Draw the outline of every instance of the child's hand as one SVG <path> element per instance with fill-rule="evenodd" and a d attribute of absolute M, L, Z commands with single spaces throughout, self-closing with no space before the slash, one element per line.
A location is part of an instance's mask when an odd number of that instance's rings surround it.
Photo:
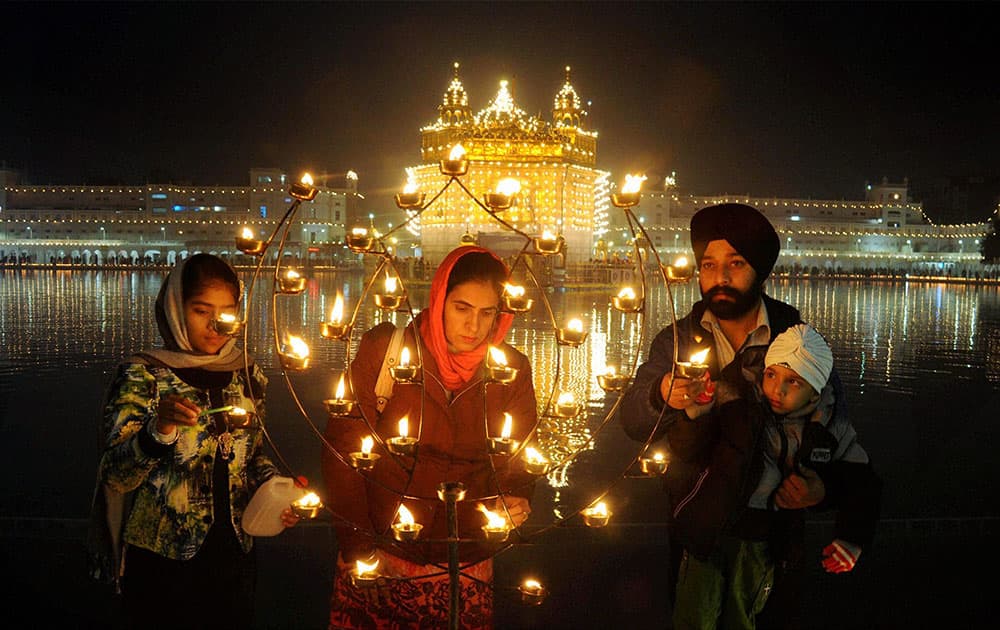
<path fill-rule="evenodd" d="M 839 539 L 835 539 L 832 543 L 826 546 L 823 550 L 823 557 L 822 564 L 825 570 L 829 573 L 840 573 L 849 572 L 854 568 L 861 553 L 861 548 L 849 542 Z"/>
<path fill-rule="evenodd" d="M 822 480 L 815 471 L 807 467 L 801 467 L 801 474 L 792 473 L 783 480 L 775 495 L 775 504 L 782 509 L 804 509 L 819 504 L 825 497 L 825 486 Z"/>

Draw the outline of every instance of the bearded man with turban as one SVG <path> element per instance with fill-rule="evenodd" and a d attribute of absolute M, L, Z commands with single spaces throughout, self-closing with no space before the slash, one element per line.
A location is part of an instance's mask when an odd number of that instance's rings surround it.
<path fill-rule="evenodd" d="M 773 505 L 759 508 L 750 500 L 763 472 L 763 440 L 765 424 L 774 417 L 761 400 L 759 385 L 769 344 L 780 334 L 802 320 L 798 309 L 765 295 L 764 284 L 777 260 L 781 241 L 767 218 L 752 206 L 730 203 L 705 207 L 692 217 L 690 230 L 702 299 L 693 305 L 691 313 L 658 333 L 623 399 L 618 417 L 628 437 L 644 443 L 666 438 L 672 459 L 664 478 L 671 514 L 671 559 L 677 575 L 672 613 L 675 629 L 795 627 L 803 577 L 804 510 L 836 508 L 840 489 L 866 471 L 870 464 L 835 462 L 821 474 L 809 469 L 789 470 L 774 494 Z M 700 379 L 675 373 L 675 359 L 682 362 L 707 349 L 708 372 Z M 847 422 L 842 386 L 835 371 L 829 375 L 836 405 L 829 426 Z M 743 400 L 742 413 L 722 413 L 720 397 Z"/>

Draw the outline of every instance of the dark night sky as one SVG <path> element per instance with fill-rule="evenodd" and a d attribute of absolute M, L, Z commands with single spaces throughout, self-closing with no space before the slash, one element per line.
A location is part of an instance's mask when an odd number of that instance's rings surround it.
<path fill-rule="evenodd" d="M 419 127 L 432 121 L 456 60 L 475 112 L 487 105 L 502 79 L 509 79 L 518 106 L 548 118 L 566 64 L 572 66 L 574 87 L 589 105 L 589 126 L 600 131 L 598 163 L 621 182 L 626 171 L 645 171 L 653 181 L 675 169 L 683 188 L 697 194 L 736 193 L 824 198 L 861 198 L 865 180 L 910 178 L 913 183 L 941 176 L 1000 173 L 1000 84 L 995 43 L 995 12 L 989 3 L 650 3 L 574 2 L 162 3 L 5 3 L 0 6 L 0 62 L 6 81 L 0 96 L 0 161 L 25 172 L 32 183 L 188 183 L 243 185 L 252 166 L 334 172 L 355 169 L 376 213 L 390 210 L 382 195 L 403 184 L 403 167 L 419 162 Z"/>

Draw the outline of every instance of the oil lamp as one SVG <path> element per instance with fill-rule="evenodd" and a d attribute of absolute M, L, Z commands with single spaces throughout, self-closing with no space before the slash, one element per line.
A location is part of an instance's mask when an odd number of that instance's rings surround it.
<path fill-rule="evenodd" d="M 583 324 L 580 319 L 576 318 L 570 320 L 564 328 L 558 328 L 556 332 L 557 344 L 575 347 L 581 345 L 586 338 L 588 333 L 583 330 Z"/>
<path fill-rule="evenodd" d="M 399 520 L 392 525 L 393 535 L 396 540 L 403 542 L 416 540 L 424 526 L 416 522 L 412 514 L 403 504 L 400 504 L 398 511 Z"/>
<path fill-rule="evenodd" d="M 502 350 L 494 346 L 489 346 L 489 360 L 486 367 L 488 379 L 503 384 L 509 384 L 515 380 L 517 373 L 517 369 L 507 365 L 507 361 L 505 355 Z"/>
<path fill-rule="evenodd" d="M 244 323 L 242 320 L 238 319 L 236 315 L 231 313 L 220 313 L 218 317 L 212 320 L 212 326 L 216 333 L 227 336 L 235 336 L 242 330 Z"/>
<path fill-rule="evenodd" d="M 529 446 L 524 449 L 524 469 L 528 474 L 537 475 L 545 475 L 548 471 L 550 462 L 534 447 Z"/>
<path fill-rule="evenodd" d="M 607 392 L 624 390 L 629 381 L 629 375 L 617 374 L 614 366 L 610 365 L 605 367 L 605 373 L 596 375 L 598 384 L 603 390 Z"/>
<path fill-rule="evenodd" d="M 650 457 L 643 457 L 639 459 L 640 468 L 643 473 L 649 475 L 658 475 L 663 473 L 667 470 L 668 461 L 667 457 L 661 452 L 656 452 Z"/>
<path fill-rule="evenodd" d="M 304 291 L 306 284 L 306 278 L 302 276 L 294 269 L 289 269 L 283 274 L 277 277 L 278 291 L 283 294 L 296 295 Z"/>
<path fill-rule="evenodd" d="M 489 453 L 495 455 L 510 455 L 517 447 L 519 443 L 515 440 L 511 439 L 512 427 L 512 415 L 504 411 L 504 423 L 499 437 L 488 437 Z"/>
<path fill-rule="evenodd" d="M 237 236 L 235 242 L 237 248 L 246 255 L 260 255 L 264 252 L 265 246 L 265 242 L 254 237 L 254 232 L 248 227 L 244 227 L 241 236 Z"/>
<path fill-rule="evenodd" d="M 349 233 L 345 235 L 345 242 L 351 251 L 357 253 L 364 253 L 368 252 L 372 249 L 374 242 L 374 237 L 368 233 L 367 228 L 361 227 L 353 227 Z"/>
<path fill-rule="evenodd" d="M 628 286 L 622 288 L 616 296 L 612 296 L 611 301 L 613 307 L 620 312 L 629 313 L 637 312 L 643 308 L 643 299 L 637 296 L 633 288 Z"/>
<path fill-rule="evenodd" d="M 511 207 L 515 195 L 519 192 L 521 187 L 519 181 L 513 178 L 504 178 L 499 181 L 496 187 L 496 192 L 488 193 L 484 196 L 484 203 L 493 211 L 502 211 Z"/>
<path fill-rule="evenodd" d="M 331 415 L 340 416 L 344 416 L 349 414 L 353 408 L 354 400 L 345 398 L 345 379 L 343 374 L 342 374 L 335 392 L 335 397 L 332 399 L 327 399 L 323 401 L 327 411 Z"/>
<path fill-rule="evenodd" d="M 555 415 L 561 418 L 571 418 L 576 416 L 580 411 L 581 405 L 575 401 L 572 392 L 560 392 L 554 407 Z"/>
<path fill-rule="evenodd" d="M 585 524 L 589 527 L 602 527 L 606 526 L 611 515 L 605 503 L 602 501 L 583 510 L 582 513 Z"/>
<path fill-rule="evenodd" d="M 310 349 L 302 338 L 292 335 L 287 336 L 287 343 L 281 346 L 279 353 L 281 364 L 285 369 L 299 371 L 306 369 L 309 364 L 309 359 Z"/>
<path fill-rule="evenodd" d="M 369 470 L 374 467 L 375 462 L 379 459 L 380 455 L 376 453 L 371 452 L 374 445 L 374 439 L 370 436 L 362 437 L 361 447 L 361 451 L 349 453 L 349 459 L 352 467 L 359 470 Z"/>
<path fill-rule="evenodd" d="M 685 378 L 694 379 L 699 379 L 703 377 L 709 369 L 709 365 L 705 362 L 709 351 L 709 347 L 699 352 L 692 354 L 689 361 L 685 362 L 677 362 L 677 375 Z"/>
<path fill-rule="evenodd" d="M 627 174 L 625 183 L 619 193 L 612 193 L 611 198 L 612 204 L 620 208 L 627 208 L 632 207 L 638 204 L 640 200 L 640 190 L 642 182 L 646 180 L 646 175 L 639 175 Z"/>
<path fill-rule="evenodd" d="M 510 526 L 505 518 L 487 509 L 482 503 L 477 505 L 477 509 L 483 513 L 487 519 L 487 524 L 482 526 L 487 542 L 503 542 L 509 537 Z"/>
<path fill-rule="evenodd" d="M 404 187 L 402 192 L 395 195 L 395 201 L 398 207 L 405 210 L 415 210 L 421 208 L 425 198 L 425 194 L 419 192 L 415 179 L 415 174 L 412 168 L 407 168 L 407 182 Z"/>
<path fill-rule="evenodd" d="M 312 519 L 316 517 L 318 512 L 324 507 L 318 495 L 312 492 L 308 492 L 291 504 L 291 509 L 299 518 L 306 519 Z"/>
<path fill-rule="evenodd" d="M 443 175 L 454 177 L 465 175 L 468 170 L 469 163 L 465 156 L 465 148 L 460 144 L 456 144 L 451 148 L 448 159 L 440 161 L 440 170 Z"/>
<path fill-rule="evenodd" d="M 350 333 L 352 326 L 350 322 L 343 322 L 344 312 L 344 302 L 341 292 L 338 291 L 333 306 L 331 310 L 330 321 L 326 322 L 321 322 L 320 327 L 321 336 L 328 339 L 345 339 Z"/>
<path fill-rule="evenodd" d="M 402 302 L 404 295 L 397 291 L 398 278 L 390 275 L 387 270 L 384 285 L 384 293 L 375 293 L 375 302 L 378 307 L 384 310 L 389 311 L 396 310 Z"/>
<path fill-rule="evenodd" d="M 232 406 L 230 409 L 224 412 L 227 425 L 230 429 L 245 428 L 249 426 L 253 416 L 245 408 L 238 406 Z"/>
<path fill-rule="evenodd" d="M 438 498 L 443 502 L 453 501 L 458 502 L 464 500 L 466 493 L 466 488 L 464 484 L 460 482 L 443 482 L 438 484 L 437 491 Z"/>
<path fill-rule="evenodd" d="M 387 438 L 387 446 L 389 451 L 397 455 L 413 456 L 415 452 L 417 444 L 417 438 L 408 436 L 408 430 L 409 426 L 408 416 L 404 416 L 399 420 L 398 425 L 399 436 Z"/>
<path fill-rule="evenodd" d="M 664 276 L 667 282 L 673 284 L 683 284 L 690 280 L 693 276 L 693 267 L 685 256 L 679 256 L 673 263 L 662 266 Z"/>
<path fill-rule="evenodd" d="M 533 299 L 526 297 L 524 286 L 505 283 L 502 298 L 504 308 L 509 311 L 520 313 L 529 311 L 533 304 Z"/>
<path fill-rule="evenodd" d="M 312 201 L 317 195 L 318 191 L 313 185 L 313 179 L 309 173 L 305 173 L 299 182 L 294 182 L 290 185 L 289 194 L 293 197 L 301 201 Z"/>
<path fill-rule="evenodd" d="M 416 378 L 418 374 L 420 366 L 417 364 L 410 364 L 410 349 L 404 346 L 401 351 L 398 364 L 389 368 L 390 373 L 394 380 L 399 383 L 406 383 L 413 382 Z"/>
<path fill-rule="evenodd" d="M 377 557 L 373 563 L 366 563 L 361 560 L 357 560 L 355 570 L 350 574 L 352 583 L 356 588 L 368 588 L 373 587 L 380 576 L 377 570 L 379 562 Z"/>
<path fill-rule="evenodd" d="M 519 586 L 518 591 L 520 591 L 522 603 L 530 605 L 538 605 L 543 602 L 547 594 L 546 590 L 541 583 L 534 579 L 525 579 Z"/>
<path fill-rule="evenodd" d="M 545 255 L 552 255 L 559 254 L 562 250 L 565 244 L 565 240 L 563 236 L 554 234 L 548 230 L 544 230 L 542 235 L 533 239 L 534 248 L 539 253 Z"/>

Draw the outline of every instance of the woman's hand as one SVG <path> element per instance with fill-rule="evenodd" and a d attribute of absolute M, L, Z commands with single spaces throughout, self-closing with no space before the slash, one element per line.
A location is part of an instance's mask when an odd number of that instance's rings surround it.
<path fill-rule="evenodd" d="M 295 514 L 293 510 L 289 507 L 284 509 L 281 514 L 281 519 L 282 523 L 285 528 L 289 528 L 294 526 L 298 524 L 300 520 L 301 520 L 299 516 Z"/>
<path fill-rule="evenodd" d="M 506 495 L 495 500 L 493 509 L 492 511 L 501 516 L 510 520 L 512 527 L 518 527 L 527 519 L 531 512 L 530 504 L 526 498 L 512 495 Z"/>
<path fill-rule="evenodd" d="M 175 394 L 169 394 L 162 397 L 158 403 L 156 429 L 160 433 L 166 435 L 172 434 L 176 426 L 194 426 L 201 409 L 198 405 L 186 398 Z"/>

